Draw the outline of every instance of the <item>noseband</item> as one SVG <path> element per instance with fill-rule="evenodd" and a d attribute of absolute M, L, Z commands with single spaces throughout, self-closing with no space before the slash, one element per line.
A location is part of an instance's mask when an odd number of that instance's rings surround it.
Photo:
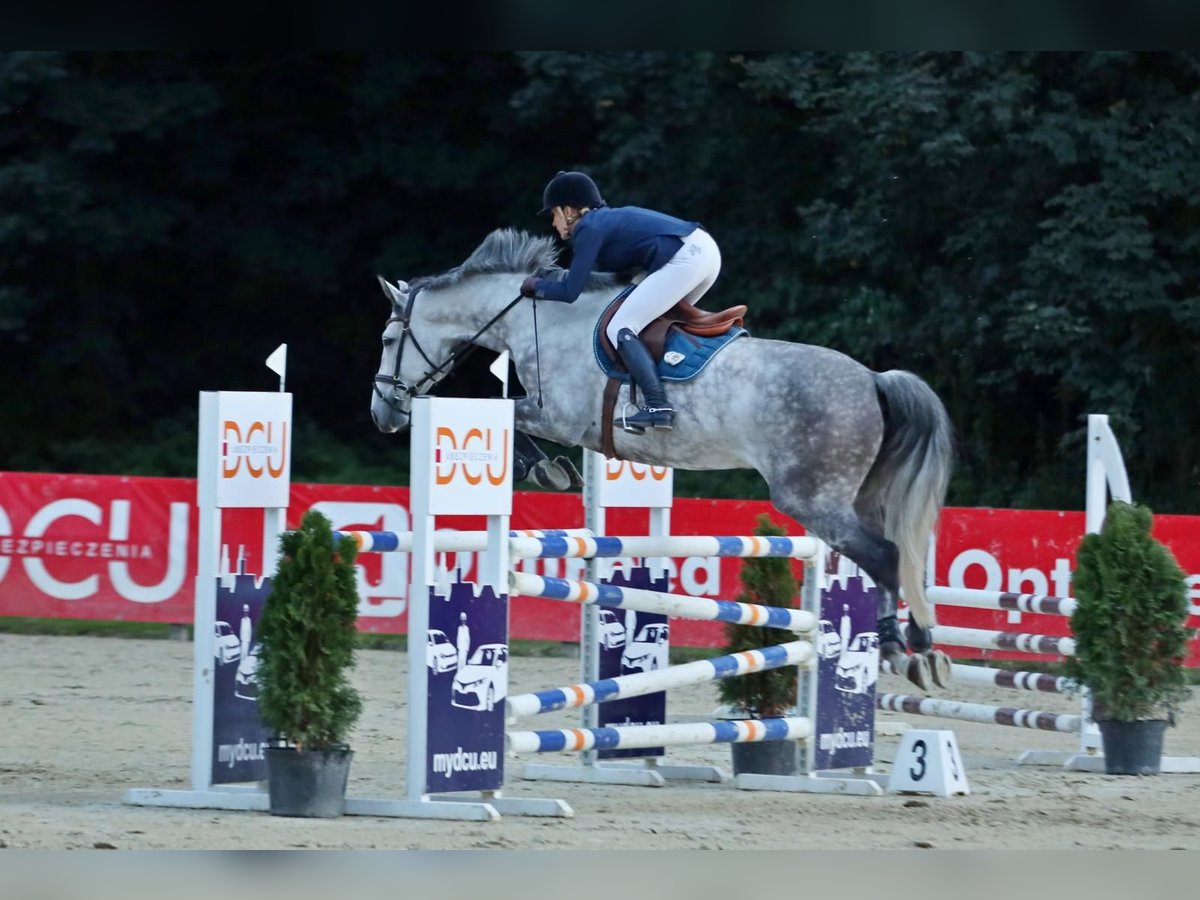
<path fill-rule="evenodd" d="M 422 347 L 412 327 L 411 320 L 416 298 L 422 288 L 416 287 L 410 293 L 403 313 L 388 318 L 385 328 L 393 323 L 401 323 L 402 330 L 392 375 L 375 374 L 372 387 L 375 394 L 395 412 L 408 413 L 397 404 L 405 397 L 410 401 L 415 396 L 426 393 L 438 381 L 450 374 L 456 365 L 476 348 L 475 341 L 524 298 L 519 294 L 472 336 L 454 347 L 441 363 L 435 363 Z M 406 384 L 400 377 L 404 349 L 409 340 L 430 369 L 420 380 L 412 385 Z M 386 395 L 380 388 L 381 383 L 391 389 Z"/>

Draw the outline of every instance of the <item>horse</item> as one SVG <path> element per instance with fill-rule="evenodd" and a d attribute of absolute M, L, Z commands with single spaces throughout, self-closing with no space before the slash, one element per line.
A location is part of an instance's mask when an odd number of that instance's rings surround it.
<path fill-rule="evenodd" d="M 950 682 L 950 658 L 932 647 L 933 612 L 924 592 L 924 566 L 930 536 L 942 506 L 953 463 L 952 425 L 942 403 L 926 382 L 906 370 L 875 372 L 835 349 L 742 335 L 722 349 L 695 380 L 671 383 L 668 391 L 676 412 L 674 430 L 629 434 L 616 428 L 612 443 L 619 458 L 694 471 L 752 467 L 765 479 L 773 505 L 858 566 L 876 583 L 880 656 L 922 689 Z M 511 229 L 493 231 L 462 264 L 440 275 L 390 282 L 378 279 L 392 310 L 382 334 L 381 363 L 372 383 L 370 414 L 380 432 L 393 433 L 409 425 L 412 397 L 428 393 L 475 348 L 509 354 L 526 396 L 515 400 L 515 428 L 568 447 L 602 448 L 602 393 L 607 378 L 593 357 L 593 333 L 598 318 L 627 280 L 610 273 L 594 273 L 574 304 L 521 298 L 519 284 L 529 273 L 560 274 L 554 240 Z M 903 637 L 896 617 L 902 590 L 911 615 Z"/>

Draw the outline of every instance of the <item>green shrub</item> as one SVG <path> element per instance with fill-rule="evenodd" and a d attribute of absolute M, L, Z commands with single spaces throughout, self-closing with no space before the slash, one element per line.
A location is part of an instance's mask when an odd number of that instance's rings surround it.
<path fill-rule="evenodd" d="M 1073 582 L 1078 605 L 1071 621 L 1077 653 L 1067 661 L 1066 672 L 1091 691 L 1097 718 L 1127 721 L 1168 718 L 1189 694 L 1183 665 L 1192 631 L 1185 627 L 1188 607 L 1186 577 L 1167 548 L 1151 536 L 1152 512 L 1147 508 L 1118 501 L 1111 504 L 1101 533 L 1086 535 L 1079 548 Z"/>
<path fill-rule="evenodd" d="M 797 701 L 797 670 L 793 665 L 776 669 L 723 679 L 718 682 L 719 696 L 724 703 L 758 718 L 778 717 L 795 706 Z M 797 606 L 798 584 L 793 572 L 791 558 L 749 558 L 743 562 L 740 577 L 744 590 L 736 598 L 739 602 L 790 608 Z M 792 639 L 776 629 L 726 622 L 724 629 L 726 640 L 723 653 L 732 654 L 779 644 Z M 766 513 L 760 515 L 753 533 L 762 536 L 783 536 L 787 530 L 773 523 Z"/>
<path fill-rule="evenodd" d="M 301 749 L 327 749 L 343 745 L 361 711 L 361 698 L 347 678 L 356 661 L 358 599 L 354 568 L 357 546 L 351 538 L 342 538 L 335 550 L 330 520 L 312 509 L 304 515 L 299 529 L 280 536 L 281 556 L 259 625 L 261 648 L 258 707 L 262 720 L 281 739 Z"/>

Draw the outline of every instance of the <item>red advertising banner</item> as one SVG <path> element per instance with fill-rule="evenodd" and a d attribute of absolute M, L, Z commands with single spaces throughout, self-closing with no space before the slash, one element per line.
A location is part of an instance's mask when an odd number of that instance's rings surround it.
<path fill-rule="evenodd" d="M 181 479 L 0 472 L 0 615 L 191 623 L 197 525 L 195 480 Z M 937 584 L 1070 596 L 1070 568 L 1083 528 L 1083 512 L 950 509 L 943 512 L 935 565 Z M 341 529 L 408 531 L 411 527 L 407 487 L 304 484 L 293 484 L 287 524 L 295 526 L 306 509 L 317 507 Z M 371 632 L 402 633 L 406 627 L 408 557 L 402 554 L 364 554 L 360 559 L 360 629 Z M 803 530 L 764 501 L 677 499 L 671 514 L 674 534 L 750 534 L 761 511 L 798 534 Z M 513 638 L 574 641 L 579 637 L 579 610 L 572 604 L 524 597 L 511 606 L 511 634 Z M 670 579 L 671 591 L 731 599 L 739 592 L 740 560 L 674 559 Z M 1193 628 L 1200 625 L 1200 519 L 1194 516 L 1155 516 L 1155 535 L 1170 547 L 1189 577 Z M 518 492 L 511 523 L 514 528 L 582 528 L 584 516 L 580 495 Z M 221 535 L 235 570 L 261 575 L 263 515 L 257 510 L 225 510 Z M 937 615 L 946 624 L 1060 635 L 1068 634 L 1067 619 L 1040 615 L 951 608 L 943 605 Z M 719 646 L 723 640 L 719 623 L 678 621 L 671 632 L 677 646 Z M 615 534 L 646 534 L 648 510 L 609 509 L 608 530 Z M 522 561 L 521 565 L 539 573 L 581 578 L 584 563 L 570 560 Z M 445 554 L 443 567 L 472 575 L 475 553 Z M 483 517 L 445 517 L 438 524 L 448 528 L 483 528 Z M 954 656 L 980 656 L 980 651 L 963 650 Z M 1193 652 L 1190 663 L 1200 666 L 1200 652 Z"/>

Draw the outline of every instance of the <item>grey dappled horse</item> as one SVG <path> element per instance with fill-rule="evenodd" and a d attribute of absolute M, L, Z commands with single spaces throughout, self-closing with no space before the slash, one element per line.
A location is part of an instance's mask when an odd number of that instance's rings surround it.
<path fill-rule="evenodd" d="M 931 648 L 932 612 L 925 597 L 923 573 L 929 538 L 944 497 L 952 465 L 952 432 L 943 404 L 925 382 L 907 371 L 874 372 L 834 349 L 742 336 L 723 349 L 696 380 L 668 385 L 676 413 L 674 431 L 632 435 L 615 429 L 616 453 L 633 461 L 692 470 L 754 468 L 766 479 L 773 505 L 861 567 L 878 585 L 878 626 L 881 655 L 922 688 L 949 680 L 949 659 Z M 408 426 L 412 397 L 428 392 L 453 369 L 469 346 L 509 352 L 527 396 L 514 404 L 517 429 L 563 445 L 601 450 L 601 397 L 606 379 L 594 358 L 592 344 L 595 322 L 623 283 L 598 273 L 574 304 L 522 299 L 517 290 L 526 274 L 557 270 L 553 239 L 502 229 L 490 234 L 463 264 L 442 275 L 391 284 L 379 278 L 392 309 L 383 334 L 382 360 L 373 384 L 370 413 L 379 430 L 390 433 Z M 907 630 L 908 657 L 895 617 L 901 584 L 913 619 Z"/>

